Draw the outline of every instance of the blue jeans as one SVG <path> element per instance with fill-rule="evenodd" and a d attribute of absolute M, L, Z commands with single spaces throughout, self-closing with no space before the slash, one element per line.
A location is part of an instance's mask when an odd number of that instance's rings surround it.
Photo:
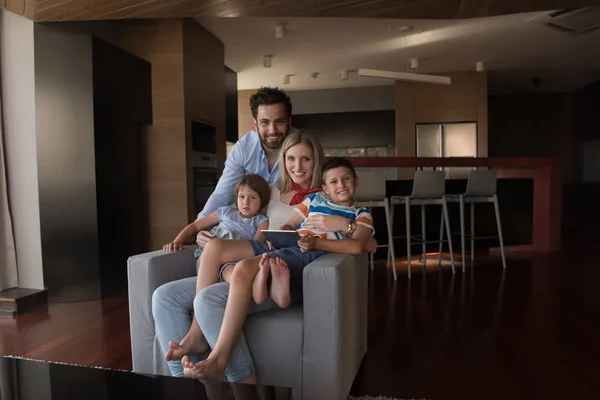
<path fill-rule="evenodd" d="M 180 343 L 191 327 L 192 317 L 192 312 L 194 312 L 211 348 L 215 346 L 221 327 L 230 285 L 224 282 L 214 284 L 204 289 L 195 296 L 196 277 L 191 277 L 165 284 L 156 289 L 152 298 L 152 310 L 157 334 L 160 345 L 165 354 L 168 350 L 169 341 Z M 226 379 L 231 382 L 239 381 L 255 373 L 254 364 L 243 333 L 241 332 L 237 343 L 232 351 L 226 370 Z M 248 314 L 279 308 L 270 298 L 261 306 L 251 301 Z M 179 377 L 183 376 L 183 367 L 180 360 L 167 362 L 172 376 Z M 206 358 L 208 353 L 203 354 L 189 354 L 190 361 L 196 362 Z M 301 301 L 301 297 L 292 295 L 292 303 Z"/>
<path fill-rule="evenodd" d="M 197 295 L 194 301 L 194 309 L 197 320 L 211 348 L 214 348 L 220 333 L 229 292 L 229 284 L 225 282 L 220 282 L 203 289 Z M 226 380 L 230 382 L 237 382 L 246 378 L 255 373 L 255 369 L 250 351 L 247 344 L 243 331 L 241 331 L 229 358 L 225 373 Z M 271 300 L 269 299 L 261 305 L 256 304 L 253 300 L 250 301 L 249 314 L 275 309 L 279 307 Z M 302 300 L 296 296 L 292 298 L 292 302 L 298 302 Z"/>
<path fill-rule="evenodd" d="M 194 300 L 196 293 L 196 276 L 166 283 L 155 290 L 152 297 L 152 312 L 159 342 L 164 354 L 169 350 L 168 342 L 172 341 L 179 343 L 188 332 L 191 326 Z M 168 366 L 173 377 L 183 377 L 183 367 L 180 360 L 176 361 L 169 361 Z M 196 354 L 189 354 L 190 361 L 197 362 L 207 357 L 208 353 L 202 355 Z"/>

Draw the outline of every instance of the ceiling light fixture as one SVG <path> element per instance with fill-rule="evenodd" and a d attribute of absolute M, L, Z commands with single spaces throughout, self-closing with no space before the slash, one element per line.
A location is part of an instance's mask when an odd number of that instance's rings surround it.
<path fill-rule="evenodd" d="M 263 58 L 263 65 L 265 68 L 269 68 L 271 67 L 271 63 L 272 55 L 265 55 Z"/>
<path fill-rule="evenodd" d="M 411 26 L 400 26 L 398 29 L 399 32 L 407 32 L 413 29 Z"/>
<path fill-rule="evenodd" d="M 284 75 L 283 83 L 285 84 L 289 84 L 290 82 L 290 76 L 292 75 Z"/>
<path fill-rule="evenodd" d="M 391 71 L 367 69 L 362 68 L 358 70 L 358 76 L 373 77 L 384 78 L 417 82 L 439 84 L 451 84 L 451 77 L 422 74 L 411 73 Z"/>
<path fill-rule="evenodd" d="M 479 72 L 483 72 L 484 70 L 484 62 L 482 61 L 478 61 L 476 64 L 476 71 Z"/>
<path fill-rule="evenodd" d="M 277 25 L 275 29 L 275 35 L 276 39 L 282 40 L 285 39 L 285 32 L 286 34 L 285 26 L 283 25 Z"/>
<path fill-rule="evenodd" d="M 341 79 L 343 80 L 347 80 L 349 76 L 349 71 L 345 69 L 342 69 L 341 72 Z"/>
<path fill-rule="evenodd" d="M 415 69 L 419 67 L 419 62 L 417 58 L 414 58 L 410 59 L 410 67 L 411 69 Z"/>

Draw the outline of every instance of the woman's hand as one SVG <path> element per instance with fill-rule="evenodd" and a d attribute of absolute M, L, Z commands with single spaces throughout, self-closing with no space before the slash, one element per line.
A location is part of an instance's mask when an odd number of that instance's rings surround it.
<path fill-rule="evenodd" d="M 204 247 L 209 241 L 214 239 L 214 235 L 213 235 L 208 231 L 199 231 L 196 238 L 196 243 L 197 243 L 199 247 L 204 248 Z"/>
<path fill-rule="evenodd" d="M 300 249 L 303 253 L 305 253 L 314 249 L 315 239 L 315 237 L 311 235 L 307 234 L 302 237 L 298 240 L 298 245 Z"/>
<path fill-rule="evenodd" d="M 304 223 L 304 228 L 312 230 L 317 230 L 323 232 L 340 232 L 347 233 L 349 225 L 351 221 L 348 219 L 340 216 L 328 215 L 316 215 L 310 217 L 306 219 Z"/>
<path fill-rule="evenodd" d="M 170 252 L 175 251 L 179 251 L 183 249 L 183 244 L 179 242 L 175 241 L 173 241 L 163 246 L 163 250 L 166 251 Z"/>

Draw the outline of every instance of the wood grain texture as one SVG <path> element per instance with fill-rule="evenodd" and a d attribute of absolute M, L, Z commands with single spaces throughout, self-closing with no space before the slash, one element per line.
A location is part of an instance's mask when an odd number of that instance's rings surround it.
<path fill-rule="evenodd" d="M 350 394 L 407 398 L 456 399 L 592 399 L 597 397 L 600 367 L 600 324 L 596 321 L 600 308 L 600 274 L 595 256 L 590 251 L 600 238 L 595 229 L 588 232 L 565 232 L 565 250 L 552 255 L 509 255 L 504 280 L 499 256 L 477 255 L 475 267 L 452 277 L 447 269 L 441 272 L 429 266 L 426 275 L 413 264 L 413 279 L 409 282 L 405 277 L 402 261 L 398 260 L 399 280 L 394 282 L 390 270 L 381 262 L 376 263 L 374 271 L 369 274 L 368 329 L 368 352 L 354 381 Z M 0 353 L 48 360 L 118 369 L 131 369 L 131 356 L 127 296 L 123 294 L 101 301 L 78 303 L 51 304 L 46 312 L 40 311 L 12 318 L 0 318 Z"/>
<path fill-rule="evenodd" d="M 203 1 L 191 0 L 37 0 L 35 21 L 53 21 L 113 19 L 173 18 L 210 16 L 215 17 L 339 17 L 425 19 L 449 19 L 482 17 L 517 13 L 586 6 L 599 4 L 598 0 L 526 0 L 510 2 L 499 0 L 328 0 L 207 0 Z M 26 0 L 6 0 L 10 2 L 22 2 Z"/>
<path fill-rule="evenodd" d="M 16 14 L 20 15 L 24 15 L 25 9 L 25 5 L 26 1 L 24 0 L 4 0 L 6 10 L 7 10 Z"/>
<path fill-rule="evenodd" d="M 191 118 L 201 118 L 215 123 L 217 128 L 218 155 L 218 165 L 223 166 L 225 158 L 225 94 L 224 45 L 194 20 L 186 19 L 156 19 L 139 21 L 120 21 L 119 27 L 121 43 L 126 50 L 152 63 L 152 86 L 153 124 L 146 129 L 146 146 L 149 223 L 149 237 L 148 250 L 155 250 L 172 240 L 182 228 L 194 220 L 191 157 Z"/>
<path fill-rule="evenodd" d="M 188 202 L 188 221 L 193 221 L 196 217 L 193 198 L 193 171 L 191 163 L 192 153 L 191 118 L 199 118 L 210 122 L 216 125 L 217 163 L 220 174 L 225 162 L 226 124 L 225 111 L 225 66 L 224 44 L 193 19 L 183 19 L 183 56 L 184 90 L 187 168 Z"/>
<path fill-rule="evenodd" d="M 479 155 L 484 157 L 488 155 L 487 102 L 487 73 L 467 72 L 439 73 L 439 75 L 450 76 L 452 80 L 450 85 L 440 85 L 402 81 L 395 81 L 396 125 L 396 156 L 411 157 L 416 156 L 415 125 L 421 123 L 477 122 L 478 128 L 477 138 Z M 399 169 L 398 176 L 404 178 L 411 176 L 411 170 Z"/>
<path fill-rule="evenodd" d="M 91 366 L 108 366 L 121 369 L 131 369 L 128 305 L 126 294 L 122 294 L 100 301 L 52 304 L 46 309 L 41 309 L 12 318 L 0 318 L 0 353 L 5 354 Z"/>
<path fill-rule="evenodd" d="M 183 32 L 182 19 L 166 20 L 123 21 L 119 26 L 120 39 L 124 49 L 152 64 L 152 90 L 153 124 L 144 129 L 145 136 L 147 169 L 149 243 L 147 249 L 157 249 L 174 238 L 177 233 L 188 223 L 188 189 L 186 157 L 186 142 L 183 55 Z"/>
<path fill-rule="evenodd" d="M 250 108 L 249 103 L 249 99 L 252 94 L 256 92 L 257 89 L 253 89 L 249 90 L 238 90 L 238 130 L 239 138 L 241 138 L 250 131 L 254 129 L 253 123 L 254 121 Z"/>

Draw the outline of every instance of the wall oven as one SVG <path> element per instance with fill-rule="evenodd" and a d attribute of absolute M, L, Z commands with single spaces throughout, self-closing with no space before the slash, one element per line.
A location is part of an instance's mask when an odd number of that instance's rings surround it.
<path fill-rule="evenodd" d="M 216 150 L 217 146 L 216 141 L 216 128 L 213 123 L 199 119 L 192 119 L 191 124 L 192 149 L 193 189 L 194 212 L 197 214 L 203 209 L 207 201 L 214 190 L 218 180 Z"/>
<path fill-rule="evenodd" d="M 198 214 L 203 209 L 214 190 L 218 181 L 216 168 L 193 167 L 193 176 L 194 210 L 195 214 Z"/>

